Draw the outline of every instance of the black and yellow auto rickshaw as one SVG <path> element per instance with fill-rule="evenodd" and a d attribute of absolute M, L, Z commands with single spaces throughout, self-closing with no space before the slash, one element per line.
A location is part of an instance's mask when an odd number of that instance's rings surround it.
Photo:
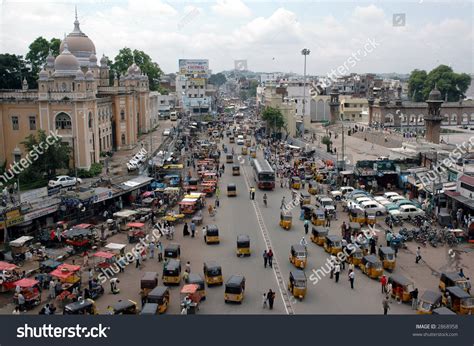
<path fill-rule="evenodd" d="M 254 148 L 250 148 L 250 155 L 252 158 L 256 158 L 256 149 Z"/>
<path fill-rule="evenodd" d="M 451 300 L 451 308 L 453 311 L 463 315 L 470 315 L 474 314 L 474 298 L 464 290 L 457 286 L 446 287 L 446 293 L 449 293 Z M 442 298 L 442 303 L 447 306 L 447 299 L 445 294 Z"/>
<path fill-rule="evenodd" d="M 249 235 L 245 234 L 241 234 L 237 236 L 237 248 L 236 252 L 238 257 L 243 256 L 250 256 L 251 252 L 250 251 L 250 239 Z"/>
<path fill-rule="evenodd" d="M 302 209 L 304 214 L 304 220 L 308 220 L 311 221 L 313 213 L 313 212 L 315 208 L 313 205 L 307 204 L 306 205 L 302 205 Z"/>
<path fill-rule="evenodd" d="M 396 265 L 395 252 L 391 247 L 380 247 L 379 250 L 379 257 L 383 264 L 383 268 L 392 271 L 394 270 Z"/>
<path fill-rule="evenodd" d="M 373 279 L 378 279 L 383 273 L 383 269 L 382 262 L 374 255 L 367 255 L 363 257 L 359 266 L 363 273 Z"/>
<path fill-rule="evenodd" d="M 357 222 L 349 222 L 349 231 L 353 234 L 358 234 L 360 232 L 361 228 L 361 224 Z"/>
<path fill-rule="evenodd" d="M 305 246 L 298 244 L 294 244 L 296 245 L 291 245 L 289 259 L 290 263 L 292 263 L 295 267 L 303 269 L 306 267 L 307 261 L 307 251 Z"/>
<path fill-rule="evenodd" d="M 205 282 L 201 275 L 196 273 L 190 273 L 188 276 L 187 282 L 185 283 L 190 284 L 194 284 L 198 286 L 198 290 L 197 291 L 201 297 L 201 301 L 202 300 L 206 299 Z"/>
<path fill-rule="evenodd" d="M 226 163 L 233 163 L 233 155 L 231 154 L 227 154 L 226 157 Z"/>
<path fill-rule="evenodd" d="M 456 313 L 450 309 L 445 307 L 439 307 L 441 308 L 437 308 L 433 310 L 432 311 L 432 315 L 456 315 Z"/>
<path fill-rule="evenodd" d="M 234 164 L 232 167 L 232 175 L 235 176 L 239 176 L 240 174 L 240 168 L 239 164 Z"/>
<path fill-rule="evenodd" d="M 349 213 L 349 221 L 361 224 L 365 224 L 366 220 L 366 215 L 365 211 L 359 208 L 352 208 Z"/>
<path fill-rule="evenodd" d="M 248 147 L 244 146 L 242 146 L 241 151 L 241 155 L 248 155 Z"/>
<path fill-rule="evenodd" d="M 140 312 L 140 315 L 159 315 L 160 313 L 159 309 L 159 305 L 155 303 L 145 303 L 142 308 Z"/>
<path fill-rule="evenodd" d="M 290 211 L 286 210 L 281 210 L 280 215 L 280 225 L 283 229 L 288 230 L 292 227 L 292 215 Z"/>
<path fill-rule="evenodd" d="M 245 277 L 241 275 L 231 275 L 227 281 L 225 285 L 225 291 L 224 298 L 226 303 L 231 302 L 235 302 L 240 303 L 244 300 L 245 282 Z"/>
<path fill-rule="evenodd" d="M 317 182 L 314 180 L 310 180 L 308 184 L 308 192 L 312 195 L 316 195 L 317 193 Z"/>
<path fill-rule="evenodd" d="M 168 259 L 172 259 L 179 260 L 180 258 L 180 245 L 176 243 L 169 243 L 165 248 L 164 253 L 164 257 L 165 261 Z"/>
<path fill-rule="evenodd" d="M 215 285 L 222 285 L 223 283 L 222 269 L 221 267 L 217 262 L 213 261 L 209 261 L 204 263 L 203 270 L 205 280 L 208 286 Z"/>
<path fill-rule="evenodd" d="M 125 300 L 119 300 L 118 302 L 111 306 L 112 311 L 114 315 L 134 315 L 138 313 L 137 304 L 137 303 L 131 300 L 127 299 Z"/>
<path fill-rule="evenodd" d="M 94 300 L 90 299 L 84 299 L 84 300 L 71 303 L 66 305 L 63 310 L 63 315 L 97 315 L 98 313 Z"/>
<path fill-rule="evenodd" d="M 291 270 L 290 272 L 288 284 L 288 289 L 294 297 L 299 299 L 301 300 L 305 297 L 307 289 L 307 279 L 305 274 L 303 270 Z"/>
<path fill-rule="evenodd" d="M 432 314 L 432 311 L 437 308 L 441 306 L 442 299 L 442 295 L 438 292 L 431 291 L 427 290 L 429 291 L 425 291 L 421 297 L 418 302 L 417 313 L 420 314 Z"/>
<path fill-rule="evenodd" d="M 324 247 L 325 251 L 331 254 L 336 255 L 340 252 L 342 251 L 342 239 L 340 236 L 334 235 L 326 235 L 324 243 Z"/>
<path fill-rule="evenodd" d="M 313 212 L 311 221 L 313 225 L 318 226 L 324 226 L 326 222 L 324 210 L 322 209 L 314 209 Z"/>
<path fill-rule="evenodd" d="M 146 301 L 147 303 L 156 304 L 158 305 L 158 312 L 161 314 L 166 312 L 168 307 L 170 303 L 170 291 L 168 287 L 162 286 L 156 286 L 147 296 Z"/>
<path fill-rule="evenodd" d="M 227 185 L 227 196 L 230 197 L 237 196 L 236 186 L 237 185 L 232 183 Z"/>
<path fill-rule="evenodd" d="M 364 255 L 364 254 L 361 248 L 355 244 L 353 244 L 351 250 L 347 252 L 349 256 L 347 258 L 347 262 L 348 262 L 354 265 L 354 267 L 358 267 L 360 264 Z"/>
<path fill-rule="evenodd" d="M 292 176 L 290 180 L 290 187 L 293 189 L 299 190 L 301 187 L 301 179 L 299 177 L 295 176 Z"/>
<path fill-rule="evenodd" d="M 357 237 L 355 243 L 362 251 L 364 255 L 364 256 L 369 254 L 370 250 L 370 245 L 369 241 L 366 237 L 362 236 L 358 236 L 360 237 Z"/>
<path fill-rule="evenodd" d="M 302 205 L 310 205 L 311 203 L 311 196 L 308 192 L 304 191 L 303 191 L 300 193 Z"/>
<path fill-rule="evenodd" d="M 408 279 L 404 276 L 400 274 L 393 274 L 388 278 L 388 282 L 392 284 L 392 296 L 402 302 L 411 302 L 412 298 L 412 293 L 415 289 L 414 282 Z"/>
<path fill-rule="evenodd" d="M 324 245 L 326 237 L 327 236 L 329 231 L 328 229 L 321 226 L 315 226 L 317 227 L 312 227 L 312 233 L 310 237 L 311 241 L 316 244 L 322 246 Z"/>
<path fill-rule="evenodd" d="M 172 284 L 179 285 L 179 284 L 181 280 L 181 265 L 179 261 L 174 259 L 170 259 L 164 264 L 163 271 L 163 277 L 162 275 L 163 284 L 168 285 Z"/>
<path fill-rule="evenodd" d="M 235 143 L 235 138 L 232 134 L 230 137 L 229 135 L 229 143 Z"/>
<path fill-rule="evenodd" d="M 454 272 L 442 272 L 440 278 L 439 287 L 442 292 L 444 292 L 445 291 L 447 287 L 456 286 L 460 287 L 462 289 L 467 292 L 469 289 L 470 291 L 471 286 L 470 282 L 465 277 L 461 277 L 458 273 Z"/>
<path fill-rule="evenodd" d="M 219 230 L 217 226 L 212 224 L 206 227 L 206 235 L 204 236 L 204 240 L 206 244 L 217 244 L 220 242 L 219 235 Z"/>

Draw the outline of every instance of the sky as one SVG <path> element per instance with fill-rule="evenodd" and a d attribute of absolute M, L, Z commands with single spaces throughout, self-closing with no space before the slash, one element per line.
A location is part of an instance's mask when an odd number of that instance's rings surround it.
<path fill-rule="evenodd" d="M 279 71 L 303 74 L 304 58 L 301 54 L 303 47 L 312 51 L 307 58 L 307 74 L 325 75 L 345 64 L 346 72 L 408 73 L 415 69 L 430 70 L 440 64 L 450 65 L 456 72 L 474 73 L 474 59 L 473 30 L 474 6 L 471 1 L 439 0 L 435 2 L 422 0 L 350 1 L 289 0 L 285 1 L 251 0 L 176 1 L 168 0 L 86 0 L 82 1 L 14 0 L 0 0 L 0 53 L 26 54 L 30 43 L 38 36 L 62 38 L 73 29 L 75 5 L 82 30 L 94 41 L 98 58 L 104 54 L 113 58 L 123 46 L 142 50 L 151 56 L 167 74 L 178 70 L 178 58 L 207 58 L 213 73 L 234 68 L 234 60 L 246 59 L 250 70 L 264 72 Z"/>

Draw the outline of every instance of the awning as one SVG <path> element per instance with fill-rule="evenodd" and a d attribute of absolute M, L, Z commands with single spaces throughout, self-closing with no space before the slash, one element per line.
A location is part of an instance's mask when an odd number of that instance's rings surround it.
<path fill-rule="evenodd" d="M 115 255 L 113 253 L 105 251 L 99 251 L 92 255 L 96 257 L 109 259 L 114 257 Z"/>
<path fill-rule="evenodd" d="M 124 210 L 117 212 L 113 214 L 114 217 L 123 218 L 127 218 L 135 215 L 138 214 L 136 211 L 130 210 Z"/>
<path fill-rule="evenodd" d="M 8 270 L 6 271 L 17 269 L 15 268 L 19 268 L 16 265 L 11 263 L 0 261 L 0 270 Z"/>

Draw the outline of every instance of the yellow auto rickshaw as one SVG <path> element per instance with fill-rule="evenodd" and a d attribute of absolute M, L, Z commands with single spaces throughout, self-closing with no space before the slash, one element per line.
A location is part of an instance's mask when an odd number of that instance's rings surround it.
<path fill-rule="evenodd" d="M 240 174 L 240 168 L 239 164 L 234 164 L 232 167 L 232 175 L 235 176 L 239 176 Z"/>
<path fill-rule="evenodd" d="M 412 302 L 412 293 L 415 289 L 414 283 L 410 280 L 400 274 L 393 274 L 388 278 L 388 282 L 392 284 L 392 296 L 398 299 L 402 302 Z"/>
<path fill-rule="evenodd" d="M 316 226 L 318 227 L 312 227 L 312 233 L 310 237 L 311 241 L 316 244 L 322 246 L 324 245 L 326 237 L 328 234 L 328 229 L 321 226 Z"/>
<path fill-rule="evenodd" d="M 361 224 L 365 224 L 366 220 L 365 211 L 359 208 L 353 208 L 350 210 L 349 217 L 349 221 L 351 222 L 355 222 Z"/>
<path fill-rule="evenodd" d="M 354 265 L 354 267 L 359 266 L 361 262 L 364 255 L 364 254 L 361 248 L 358 246 L 354 244 L 352 247 L 352 250 L 348 252 L 349 254 L 349 256 L 347 258 L 347 262 L 348 262 Z"/>
<path fill-rule="evenodd" d="M 181 280 L 181 265 L 179 261 L 174 259 L 170 259 L 164 264 L 163 273 L 163 284 L 167 285 L 174 284 L 179 285 Z"/>
<path fill-rule="evenodd" d="M 247 155 L 248 153 L 248 148 L 245 146 L 243 146 L 241 150 L 241 154 L 243 155 Z"/>
<path fill-rule="evenodd" d="M 311 221 L 313 225 L 318 226 L 324 226 L 326 222 L 325 215 L 325 213 L 323 209 L 315 209 L 313 212 Z"/>
<path fill-rule="evenodd" d="M 157 304 L 158 306 L 158 312 L 161 314 L 166 312 L 170 302 L 170 292 L 168 287 L 162 286 L 157 286 L 147 295 L 146 302 L 149 303 Z"/>
<path fill-rule="evenodd" d="M 289 230 L 292 226 L 292 215 L 290 211 L 286 210 L 282 210 L 280 213 L 280 226 L 284 229 Z"/>
<path fill-rule="evenodd" d="M 256 158 L 256 150 L 255 148 L 251 148 L 250 151 L 250 155 L 252 158 Z"/>
<path fill-rule="evenodd" d="M 165 261 L 168 259 L 172 259 L 179 260 L 180 258 L 180 245 L 176 243 L 171 243 L 167 245 L 164 250 L 164 257 Z"/>
<path fill-rule="evenodd" d="M 63 315 L 97 315 L 98 313 L 94 300 L 88 298 L 83 300 L 71 303 L 66 305 L 63 310 Z"/>
<path fill-rule="evenodd" d="M 464 315 L 470 315 L 474 314 L 474 298 L 461 288 L 457 286 L 446 287 L 446 293 L 449 293 L 452 303 L 451 309 L 455 312 Z M 447 301 L 445 294 L 442 299 L 443 304 L 446 305 Z"/>
<path fill-rule="evenodd" d="M 114 315 L 134 315 L 138 313 L 137 305 L 136 302 L 135 302 L 131 300 L 128 299 L 124 300 L 119 300 L 118 302 L 111 306 L 111 309 Z"/>
<path fill-rule="evenodd" d="M 299 177 L 295 176 L 292 176 L 290 182 L 290 187 L 293 189 L 299 190 L 301 187 L 301 179 Z"/>
<path fill-rule="evenodd" d="M 251 147 L 251 139 L 250 138 L 246 138 L 245 141 L 245 146 L 247 147 Z"/>
<path fill-rule="evenodd" d="M 307 251 L 305 246 L 298 244 L 296 244 L 291 246 L 290 251 L 289 260 L 295 267 L 299 268 L 304 269 L 307 263 Z"/>
<path fill-rule="evenodd" d="M 185 283 L 190 284 L 194 284 L 198 286 L 198 290 L 197 291 L 201 297 L 201 301 L 202 300 L 206 299 L 205 282 L 201 275 L 196 273 L 190 273 L 188 276 L 187 282 Z"/>
<path fill-rule="evenodd" d="M 250 256 L 251 252 L 250 251 L 250 239 L 249 235 L 245 234 L 241 234 L 237 236 L 237 250 L 236 252 L 238 257 L 243 256 Z"/>
<path fill-rule="evenodd" d="M 311 180 L 308 185 L 308 193 L 310 193 L 312 195 L 316 195 L 317 193 L 317 182 L 315 180 Z"/>
<path fill-rule="evenodd" d="M 230 197 L 237 196 L 236 188 L 236 184 L 231 183 L 233 184 L 228 184 L 227 187 L 227 196 Z"/>
<path fill-rule="evenodd" d="M 231 275 L 227 281 L 225 285 L 225 293 L 224 297 L 226 303 L 233 302 L 242 303 L 244 298 L 245 284 L 245 277 L 241 275 Z"/>
<path fill-rule="evenodd" d="M 294 297 L 299 299 L 301 300 L 305 297 L 307 289 L 307 279 L 305 274 L 303 270 L 291 270 L 290 272 L 288 284 L 288 289 Z"/>
<path fill-rule="evenodd" d="M 303 191 L 300 193 L 302 205 L 310 205 L 311 203 L 311 196 L 308 192 L 304 191 Z"/>
<path fill-rule="evenodd" d="M 204 240 L 206 244 L 217 244 L 220 242 L 219 235 L 219 231 L 217 226 L 212 224 L 206 227 L 206 235 L 204 236 Z"/>
<path fill-rule="evenodd" d="M 471 288 L 471 284 L 470 283 L 465 277 L 461 277 L 458 273 L 454 272 L 442 272 L 440 278 L 439 287 L 442 292 L 444 292 L 445 291 L 447 287 L 456 286 L 460 287 L 462 289 L 467 292 Z"/>
<path fill-rule="evenodd" d="M 340 236 L 334 235 L 327 235 L 325 238 L 324 247 L 325 251 L 331 254 L 336 255 L 340 252 L 342 252 L 342 239 Z"/>
<path fill-rule="evenodd" d="M 361 264 L 360 262 L 359 266 L 363 273 L 364 273 L 371 278 L 376 279 L 377 279 L 383 274 L 383 270 L 382 263 L 375 255 L 367 255 L 362 258 Z"/>
<path fill-rule="evenodd" d="M 217 262 L 213 261 L 209 261 L 204 263 L 203 270 L 205 280 L 208 286 L 213 285 L 222 285 L 223 283 L 222 269 L 221 267 Z"/>
<path fill-rule="evenodd" d="M 418 303 L 417 313 L 420 314 L 432 314 L 432 311 L 437 308 L 441 306 L 442 299 L 442 295 L 438 292 L 430 291 L 429 290 L 424 292 L 424 293 L 419 300 Z"/>
<path fill-rule="evenodd" d="M 226 163 L 233 163 L 233 155 L 231 154 L 227 154 L 226 157 Z"/>
<path fill-rule="evenodd" d="M 395 255 L 395 251 L 390 247 L 380 247 L 379 250 L 379 257 L 383 264 L 383 268 L 392 271 L 395 269 L 396 262 Z"/>

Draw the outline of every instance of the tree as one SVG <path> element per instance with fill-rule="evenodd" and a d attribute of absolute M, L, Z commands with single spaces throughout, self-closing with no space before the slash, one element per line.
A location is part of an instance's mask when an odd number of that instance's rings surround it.
<path fill-rule="evenodd" d="M 11 54 L 5 53 L 7 54 L 0 54 L 0 89 L 21 89 L 22 83 L 23 78 L 26 78 L 30 86 L 34 85 L 34 79 L 31 74 L 30 70 L 28 69 L 24 60 L 22 56 L 18 55 Z"/>
<path fill-rule="evenodd" d="M 321 141 L 321 143 L 326 145 L 326 148 L 328 153 L 331 152 L 331 148 L 332 142 L 329 136 L 324 136 Z"/>
<path fill-rule="evenodd" d="M 426 81 L 427 73 L 423 70 L 419 70 L 415 69 L 415 70 L 411 72 L 408 83 L 408 91 L 410 99 L 415 102 L 420 102 L 424 101 L 423 94 L 423 89 Z"/>
<path fill-rule="evenodd" d="M 29 51 L 26 56 L 26 61 L 30 64 L 31 68 L 31 73 L 34 77 L 35 81 L 35 88 L 39 72 L 44 65 L 47 57 L 51 51 L 52 55 L 55 56 L 59 55 L 60 40 L 56 38 L 52 38 L 50 41 L 40 36 L 33 41 L 29 46 Z"/>
<path fill-rule="evenodd" d="M 244 101 L 248 99 L 248 94 L 247 90 L 241 90 L 240 93 L 240 99 Z"/>
<path fill-rule="evenodd" d="M 212 74 L 209 79 L 209 83 L 219 87 L 225 83 L 226 83 L 227 80 L 224 74 L 222 73 L 218 73 L 216 74 Z"/>
<path fill-rule="evenodd" d="M 256 80 L 250 80 L 249 90 L 248 93 L 249 97 L 256 97 L 256 90 L 259 84 L 260 83 Z"/>
<path fill-rule="evenodd" d="M 281 128 L 285 128 L 285 120 L 281 112 L 278 108 L 268 107 L 266 107 L 262 113 L 262 119 L 267 122 L 267 127 L 273 129 L 274 132 L 280 132 Z"/>

